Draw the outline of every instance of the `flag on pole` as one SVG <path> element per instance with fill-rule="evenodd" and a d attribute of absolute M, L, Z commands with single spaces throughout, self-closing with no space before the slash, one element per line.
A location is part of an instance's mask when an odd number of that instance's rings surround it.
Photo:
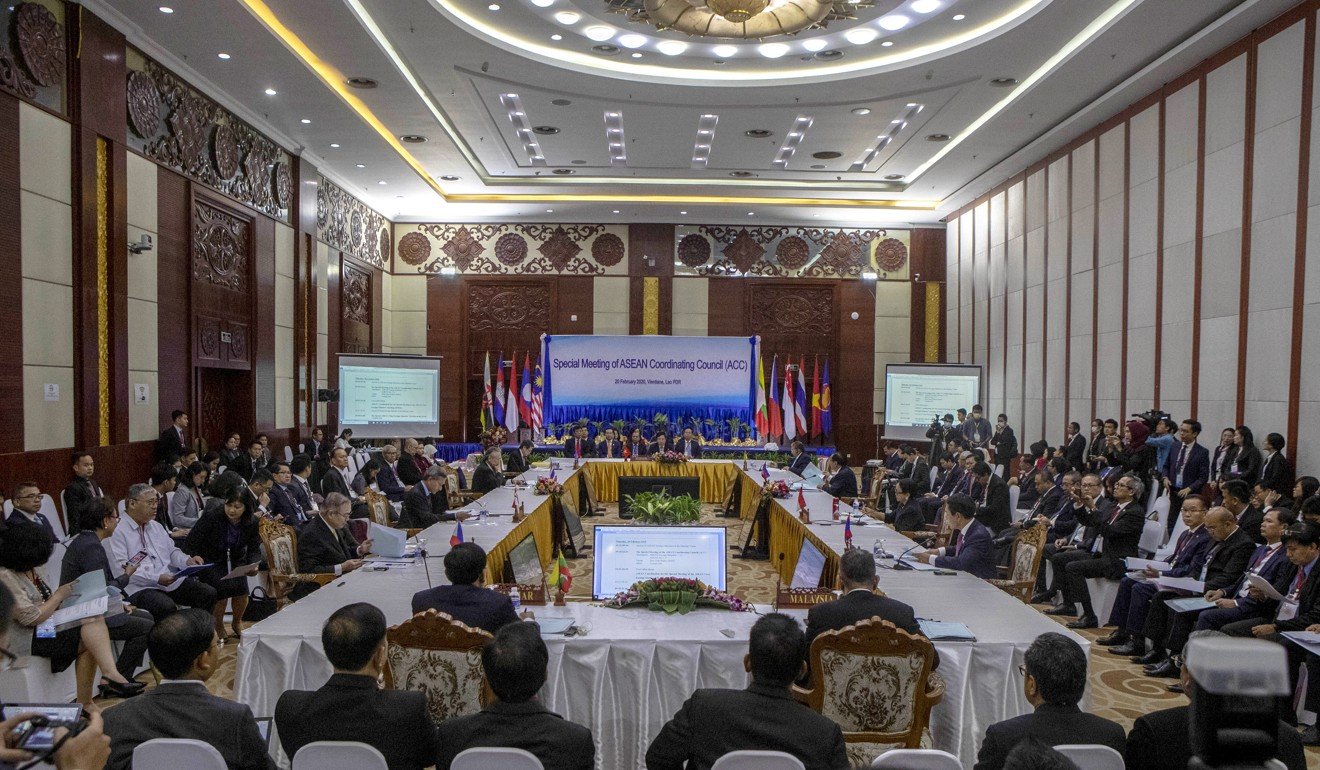
<path fill-rule="evenodd" d="M 519 424 L 520 414 L 518 386 L 515 381 L 516 357 L 516 352 L 513 359 L 509 363 L 510 370 L 506 395 L 506 402 L 504 406 L 504 425 L 511 434 L 515 432 Z"/>
<path fill-rule="evenodd" d="M 839 510 L 840 505 L 837 496 L 832 499 L 832 520 L 838 521 L 840 517 Z M 515 494 L 516 496 L 516 489 Z"/>
<path fill-rule="evenodd" d="M 783 434 L 789 442 L 795 439 L 798 434 L 798 427 L 799 423 L 795 418 L 793 377 L 791 370 L 791 358 L 786 364 L 785 375 L 783 385 L 782 401 L 781 405 L 783 410 Z"/>
<path fill-rule="evenodd" d="M 770 477 L 767 467 L 767 465 L 764 461 L 760 473 L 763 481 L 768 481 Z"/>
<path fill-rule="evenodd" d="M 512 500 L 512 511 L 514 515 L 517 515 L 520 503 L 518 488 L 514 487 L 513 495 Z"/>
<path fill-rule="evenodd" d="M 504 424 L 504 413 L 505 391 L 503 372 L 503 365 L 502 350 L 497 354 L 496 363 L 496 378 L 494 390 L 492 406 L 494 421 L 493 425 L 498 426 Z"/>
<path fill-rule="evenodd" d="M 777 389 L 777 354 L 773 359 L 770 369 L 771 379 L 767 393 L 768 399 L 768 427 L 769 436 L 776 440 L 783 432 L 783 424 L 781 418 L 779 395 Z"/>
<path fill-rule="evenodd" d="M 572 577 L 569 571 L 568 565 L 561 551 L 557 551 L 555 560 L 553 561 L 548 583 L 551 588 L 557 588 L 566 593 L 570 590 L 572 583 Z"/>
<path fill-rule="evenodd" d="M 804 358 L 800 358 L 800 362 L 794 384 L 794 415 L 797 425 L 797 433 L 805 438 L 811 438 L 808 434 L 808 425 L 806 417 L 806 411 L 809 407 L 806 401 L 806 397 L 803 378 Z"/>
<path fill-rule="evenodd" d="M 532 413 L 532 379 L 529 360 L 530 354 L 525 352 L 524 357 L 524 365 L 521 376 L 520 398 L 519 407 L 523 422 L 529 426 L 533 426 Z"/>
<path fill-rule="evenodd" d="M 821 397 L 821 406 L 822 426 L 821 433 L 822 439 L 826 436 L 832 434 L 831 393 L 829 366 L 829 362 L 827 357 L 824 368 Z"/>
<path fill-rule="evenodd" d="M 816 437 L 823 435 L 822 424 L 819 357 L 814 358 L 813 369 L 813 376 L 810 401 L 811 409 L 811 419 L 809 436 Z"/>
<path fill-rule="evenodd" d="M 770 431 L 769 409 L 767 403 L 763 363 L 760 354 L 758 345 L 758 353 L 756 363 L 756 409 L 754 421 L 755 427 L 759 435 L 764 438 Z"/>
<path fill-rule="evenodd" d="M 845 551 L 852 548 L 852 540 L 853 536 L 851 528 L 851 517 L 845 518 L 844 539 Z"/>
<path fill-rule="evenodd" d="M 464 538 L 462 529 L 461 522 L 457 522 L 454 534 L 450 537 L 450 544 L 451 548 L 456 546 L 464 542 Z"/>
<path fill-rule="evenodd" d="M 489 351 L 486 351 L 483 372 L 483 395 L 481 405 L 480 423 L 483 431 L 490 428 L 494 424 L 493 409 L 493 399 Z"/>
<path fill-rule="evenodd" d="M 532 386 L 532 406 L 531 410 L 532 420 L 532 427 L 534 430 L 542 428 L 543 421 L 543 397 L 542 393 L 543 385 L 543 375 L 539 359 L 535 368 Z"/>
<path fill-rule="evenodd" d="M 799 487 L 797 499 L 798 509 L 803 510 L 807 508 L 803 490 L 803 489 Z"/>

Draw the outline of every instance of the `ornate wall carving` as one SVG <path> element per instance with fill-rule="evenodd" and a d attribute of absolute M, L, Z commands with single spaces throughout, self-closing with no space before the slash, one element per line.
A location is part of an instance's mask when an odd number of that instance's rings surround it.
<path fill-rule="evenodd" d="M 129 124 L 129 145 L 161 164 L 193 180 L 213 188 L 280 221 L 288 222 L 293 194 L 290 156 L 280 147 L 154 61 L 131 49 L 128 58 L 127 109 Z"/>
<path fill-rule="evenodd" d="M 64 25 L 64 5 L 26 2 L 10 6 L 0 6 L 0 88 L 59 112 L 64 113 L 68 53 Z"/>
<path fill-rule="evenodd" d="M 370 326 L 372 317 L 371 296 L 372 298 L 371 273 L 352 266 L 344 262 L 342 269 L 342 316 L 344 320 L 357 322 Z"/>
<path fill-rule="evenodd" d="M 749 292 L 748 301 L 749 329 L 752 334 L 769 335 L 824 335 L 832 338 L 834 333 L 835 315 L 834 289 L 828 286 L 802 286 L 784 287 L 764 286 Z"/>
<path fill-rule="evenodd" d="M 711 276 L 735 275 L 786 278 L 802 277 L 856 279 L 866 270 L 873 270 L 883 279 L 907 280 L 909 231 L 812 228 L 808 227 L 703 225 L 675 227 L 676 274 Z"/>
<path fill-rule="evenodd" d="M 621 274 L 626 268 L 626 228 L 586 224 L 417 224 L 399 238 L 397 250 L 400 263 L 395 268 L 401 272 L 412 269 L 419 273 L 438 273 L 443 270 L 472 275 L 534 275 L 539 274 L 602 275 L 623 264 L 614 274 Z"/>
<path fill-rule="evenodd" d="M 242 293 L 246 293 L 248 286 L 248 256 L 250 245 L 250 222 L 198 199 L 194 204 L 193 227 L 193 247 L 192 270 L 194 280 Z"/>
<path fill-rule="evenodd" d="M 375 267 L 388 268 L 390 249 L 389 222 L 380 214 L 325 177 L 319 175 L 317 189 L 317 238 L 329 245 Z"/>
<path fill-rule="evenodd" d="M 507 331 L 526 330 L 543 332 L 551 328 L 552 298 L 547 286 L 539 284 L 503 284 L 495 285 L 480 284 L 468 286 L 468 327 L 470 331 Z"/>

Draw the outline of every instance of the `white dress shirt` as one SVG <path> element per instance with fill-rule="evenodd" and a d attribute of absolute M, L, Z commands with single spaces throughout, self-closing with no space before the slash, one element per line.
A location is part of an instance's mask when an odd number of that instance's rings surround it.
<path fill-rule="evenodd" d="M 116 577 L 123 574 L 123 565 L 140 551 L 146 551 L 147 555 L 130 578 L 125 594 L 130 594 L 147 589 L 155 589 L 170 592 L 184 582 L 178 579 L 169 585 L 161 585 L 158 578 L 163 574 L 176 572 L 186 566 L 190 557 L 177 547 L 175 542 L 161 524 L 153 519 L 142 526 L 125 514 L 112 535 L 104 543 L 109 555 L 112 574 Z"/>

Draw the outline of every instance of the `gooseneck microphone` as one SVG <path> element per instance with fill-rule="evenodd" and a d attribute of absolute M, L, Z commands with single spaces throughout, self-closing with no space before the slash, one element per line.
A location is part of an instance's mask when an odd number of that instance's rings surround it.
<path fill-rule="evenodd" d="M 920 545 L 914 545 L 903 552 L 895 559 L 894 570 L 914 570 L 912 566 L 903 563 L 902 559 L 909 553 L 921 547 Z"/>

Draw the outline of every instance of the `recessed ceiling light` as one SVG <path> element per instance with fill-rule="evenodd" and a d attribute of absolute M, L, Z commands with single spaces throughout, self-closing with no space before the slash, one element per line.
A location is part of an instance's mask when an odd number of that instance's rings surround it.
<path fill-rule="evenodd" d="M 569 162 L 575 165 L 586 165 L 588 161 L 580 159 L 575 159 Z"/>
<path fill-rule="evenodd" d="M 819 160 L 832 160 L 841 157 L 842 153 L 838 151 L 819 151 L 812 154 L 812 157 Z"/>
<path fill-rule="evenodd" d="M 376 80 L 368 77 L 355 76 L 346 79 L 346 84 L 351 87 L 361 89 L 372 89 L 377 87 L 378 83 Z"/>
<path fill-rule="evenodd" d="M 311 123 L 311 119 L 304 118 L 300 120 L 301 123 L 305 125 Z"/>
<path fill-rule="evenodd" d="M 628 33 L 620 36 L 618 40 L 619 44 L 627 48 L 633 49 L 638 48 L 644 45 L 648 42 L 648 38 L 644 35 L 633 33 Z"/>
<path fill-rule="evenodd" d="M 537 134 L 544 135 L 552 135 L 557 134 L 561 131 L 558 127 L 547 125 L 541 125 L 533 127 L 532 131 Z"/>
<path fill-rule="evenodd" d="M 824 38 L 814 38 L 803 41 L 803 48 L 810 52 L 817 52 L 822 50 L 827 47 L 828 43 Z"/>
<path fill-rule="evenodd" d="M 739 50 L 737 46 L 724 44 L 726 45 L 716 45 L 711 49 L 714 55 L 723 59 L 731 58 L 737 54 Z"/>
<path fill-rule="evenodd" d="M 747 215 L 749 216 L 753 216 L 756 214 L 753 212 L 747 212 Z"/>
<path fill-rule="evenodd" d="M 844 55 L 842 51 L 835 49 L 830 49 L 814 53 L 814 58 L 824 61 L 839 59 Z"/>
<path fill-rule="evenodd" d="M 559 23 L 567 25 L 575 24 L 580 18 L 580 14 L 573 11 L 562 11 L 554 13 L 554 17 Z"/>
<path fill-rule="evenodd" d="M 882 48 L 883 47 L 891 47 L 895 44 L 891 41 L 886 40 L 881 43 Z"/>
<path fill-rule="evenodd" d="M 862 116 L 871 114 L 872 109 L 865 107 L 852 108 L 851 112 L 852 114 Z"/>
<path fill-rule="evenodd" d="M 675 56 L 683 53 L 688 49 L 688 44 L 681 41 L 673 40 L 665 40 L 657 43 L 657 49 L 663 54 L 669 56 Z"/>
<path fill-rule="evenodd" d="M 365 164 L 359 163 L 357 164 L 355 164 L 357 168 L 365 168 L 366 166 Z"/>
<path fill-rule="evenodd" d="M 926 136 L 925 139 L 932 142 L 948 142 L 952 137 L 948 134 L 942 133 L 933 133 Z"/>
<path fill-rule="evenodd" d="M 635 52 L 631 54 L 631 57 L 635 59 L 639 59 L 643 57 L 643 53 Z"/>
<path fill-rule="evenodd" d="M 744 170 L 738 170 L 730 172 L 730 176 L 741 178 L 744 178 L 754 176 L 753 172 L 748 171 Z"/>
<path fill-rule="evenodd" d="M 488 5 L 488 10 L 493 11 L 498 11 L 502 8 L 500 5 L 492 3 L 492 4 Z"/>
<path fill-rule="evenodd" d="M 765 129 L 751 129 L 744 132 L 746 136 L 753 138 L 765 138 L 770 137 L 773 133 L 772 131 Z"/>
<path fill-rule="evenodd" d="M 685 215 L 689 212 L 685 211 L 679 211 L 680 215 Z"/>
<path fill-rule="evenodd" d="M 812 164 L 809 168 L 816 170 L 821 170 L 827 167 L 823 164 Z"/>
<path fill-rule="evenodd" d="M 966 18 L 965 14 L 956 14 L 951 18 L 955 21 L 960 21 Z"/>
<path fill-rule="evenodd" d="M 543 7 L 541 8 L 550 7 L 556 0 L 531 0 L 532 4 L 538 7 Z"/>
<path fill-rule="evenodd" d="M 217 54 L 217 57 L 222 60 L 230 60 L 232 56 L 228 53 L 222 52 Z"/>
<path fill-rule="evenodd" d="M 938 10 L 941 6 L 940 0 L 914 0 L 911 4 L 912 11 L 923 14 L 928 14 Z"/>
<path fill-rule="evenodd" d="M 557 168 L 553 169 L 552 173 L 558 175 L 570 175 L 575 174 L 575 170 L 567 168 Z"/>
<path fill-rule="evenodd" d="M 1009 77 L 1002 77 L 998 78 L 995 78 L 989 81 L 989 86 L 1002 88 L 1006 87 L 1010 87 L 1019 83 L 1018 79 Z"/>
<path fill-rule="evenodd" d="M 559 34 L 554 34 L 549 38 L 553 41 L 561 41 L 563 38 L 563 36 Z"/>
<path fill-rule="evenodd" d="M 787 44 L 781 43 L 767 43 L 758 46 L 758 53 L 767 58 L 775 59 L 784 56 L 789 52 L 790 48 Z"/>
<path fill-rule="evenodd" d="M 554 213 L 553 209 L 545 209 L 546 213 Z"/>
<path fill-rule="evenodd" d="M 900 14 L 893 14 L 881 18 L 878 23 L 884 29 L 891 31 L 899 30 L 907 26 L 911 22 L 909 18 Z"/>
<path fill-rule="evenodd" d="M 379 180 L 378 183 L 378 185 L 382 185 L 382 186 L 387 184 L 387 181 L 385 180 Z"/>
<path fill-rule="evenodd" d="M 558 99 L 554 99 L 551 103 L 556 106 L 568 106 L 572 104 L 571 100 L 567 99 L 560 98 Z"/>
<path fill-rule="evenodd" d="M 441 176 L 441 181 L 448 181 L 450 182 L 455 181 L 459 181 L 460 177 L 453 175 L 445 175 Z"/>
<path fill-rule="evenodd" d="M 884 177 L 885 180 L 895 181 L 900 180 L 904 178 L 904 174 L 889 174 Z"/>
<path fill-rule="evenodd" d="M 265 89 L 265 94 L 269 96 L 273 96 L 277 95 L 277 91 L 272 88 Z"/>
<path fill-rule="evenodd" d="M 406 143 L 420 144 L 427 141 L 427 137 L 423 135 L 413 134 L 400 135 L 400 140 Z"/>
<path fill-rule="evenodd" d="M 337 143 L 331 143 L 329 146 L 332 148 L 339 148 L 341 144 Z"/>
<path fill-rule="evenodd" d="M 160 6 L 158 10 L 164 14 L 170 14 L 174 13 L 174 9 L 172 7 L 164 6 Z"/>
<path fill-rule="evenodd" d="M 867 44 L 875 40 L 878 36 L 878 32 L 873 29 L 865 27 L 859 27 L 847 31 L 844 35 L 845 39 L 849 42 L 858 45 L 862 45 Z"/>
<path fill-rule="evenodd" d="M 620 210 L 613 210 L 612 213 L 617 215 L 618 214 L 620 213 Z"/>
<path fill-rule="evenodd" d="M 602 42 L 613 37 L 615 30 L 611 27 L 603 25 L 595 25 L 587 27 L 583 33 L 590 39 L 597 42 Z"/>

